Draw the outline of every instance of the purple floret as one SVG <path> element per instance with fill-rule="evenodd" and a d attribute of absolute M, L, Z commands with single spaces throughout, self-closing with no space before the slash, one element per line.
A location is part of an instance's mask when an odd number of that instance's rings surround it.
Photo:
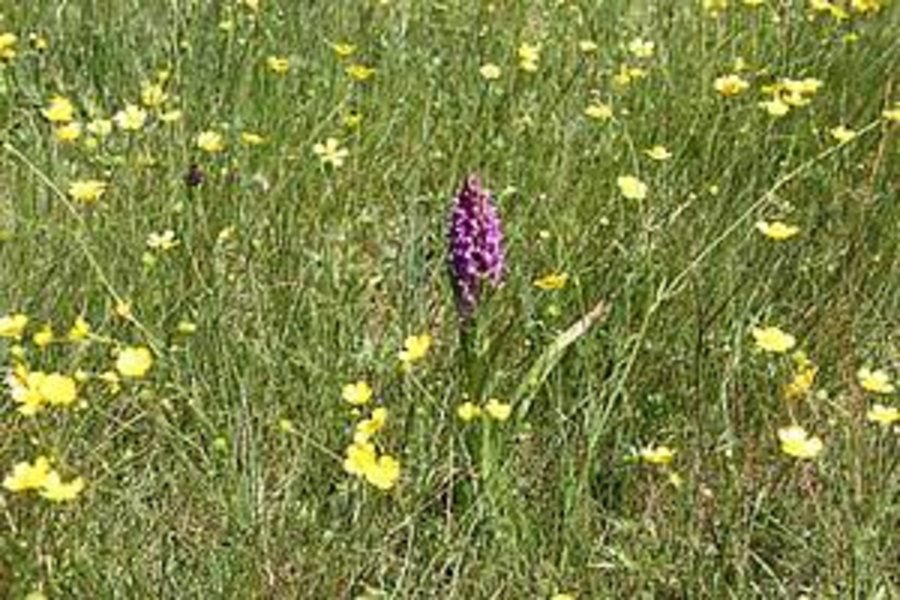
<path fill-rule="evenodd" d="M 471 174 L 465 181 L 453 203 L 450 219 L 449 242 L 449 265 L 458 307 L 462 316 L 467 318 L 472 314 L 479 301 L 482 282 L 486 281 L 495 287 L 500 284 L 504 271 L 503 239 L 500 219 L 489 191 L 483 189 L 477 176 Z"/>

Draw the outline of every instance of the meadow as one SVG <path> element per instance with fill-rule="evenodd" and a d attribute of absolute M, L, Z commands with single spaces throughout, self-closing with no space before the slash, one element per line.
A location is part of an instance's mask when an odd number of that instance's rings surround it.
<path fill-rule="evenodd" d="M 0 598 L 548 598 L 900 598 L 900 4 L 886 0 L 494 0 L 294 0 L 38 1 L 0 5 Z"/>

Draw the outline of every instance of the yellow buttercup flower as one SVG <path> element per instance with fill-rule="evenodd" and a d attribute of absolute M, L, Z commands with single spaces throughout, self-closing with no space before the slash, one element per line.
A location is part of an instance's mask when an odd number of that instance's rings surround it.
<path fill-rule="evenodd" d="M 16 46 L 18 38 L 15 34 L 7 32 L 0 34 L 0 60 L 6 60 L 8 61 L 13 59 L 17 56 Z"/>
<path fill-rule="evenodd" d="M 790 110 L 790 105 L 783 101 L 779 96 L 771 100 L 759 102 L 759 106 L 768 112 L 771 116 L 778 117 L 784 117 Z"/>
<path fill-rule="evenodd" d="M 13 468 L 13 472 L 4 479 L 3 483 L 3 487 L 12 492 L 20 492 L 39 489 L 44 486 L 50 472 L 50 464 L 48 459 L 43 456 L 39 456 L 33 463 L 23 462 L 17 463 Z"/>
<path fill-rule="evenodd" d="M 677 451 L 668 447 L 663 445 L 664 446 L 648 446 L 640 450 L 639 455 L 640 459 L 648 464 L 661 465 L 668 465 L 673 461 Z"/>
<path fill-rule="evenodd" d="M 157 108 L 163 105 L 168 100 L 168 95 L 164 90 L 163 86 L 158 83 L 144 83 L 141 93 L 141 101 L 144 106 L 148 108 Z"/>
<path fill-rule="evenodd" d="M 501 68 L 495 64 L 491 63 L 486 63 L 478 70 L 483 78 L 490 81 L 498 79 L 501 76 L 502 72 Z"/>
<path fill-rule="evenodd" d="M 738 75 L 734 74 L 730 74 L 719 77 L 714 81 L 714 87 L 717 92 L 726 97 L 732 97 L 741 94 L 751 87 L 748 82 Z"/>
<path fill-rule="evenodd" d="M 762 93 L 770 94 L 776 97 L 781 94 L 783 98 L 793 106 L 804 106 L 810 103 L 812 96 L 824 85 L 822 80 L 816 78 L 808 77 L 800 80 L 789 78 L 781 78 L 777 83 L 763 86 L 761 89 Z"/>
<path fill-rule="evenodd" d="M 359 112 L 355 111 L 350 111 L 343 116 L 342 121 L 343 125 L 349 129 L 354 129 L 359 128 L 361 124 L 363 119 L 363 115 Z"/>
<path fill-rule="evenodd" d="M 87 124 L 86 129 L 88 133 L 99 138 L 104 138 L 111 134 L 113 129 L 113 122 L 109 119 L 104 119 L 94 119 Z"/>
<path fill-rule="evenodd" d="M 116 369 L 122 376 L 132 378 L 140 378 L 144 377 L 153 365 L 153 358 L 148 348 L 142 347 L 128 347 L 120 351 L 116 360 Z"/>
<path fill-rule="evenodd" d="M 495 398 L 490 398 L 484 407 L 484 412 L 494 419 L 502 422 L 508 420 L 512 412 L 512 408 L 510 404 L 502 402 Z"/>
<path fill-rule="evenodd" d="M 771 239 L 778 241 L 782 241 L 793 237 L 799 233 L 800 228 L 796 226 L 786 224 L 780 221 L 769 222 L 765 221 L 758 221 L 755 226 L 758 231 Z"/>
<path fill-rule="evenodd" d="M 357 425 L 354 434 L 354 442 L 367 442 L 375 435 L 385 427 L 388 416 L 388 410 L 383 407 L 378 407 L 372 411 L 371 416 L 367 419 L 361 420 Z"/>
<path fill-rule="evenodd" d="M 81 136 L 82 130 L 82 125 L 77 122 L 70 122 L 57 126 L 54 130 L 54 138 L 61 143 L 70 143 L 76 140 Z"/>
<path fill-rule="evenodd" d="M 82 342 L 90 335 L 91 329 L 90 323 L 82 316 L 78 316 L 72 326 L 67 335 L 67 339 L 72 342 Z"/>
<path fill-rule="evenodd" d="M 372 464 L 367 469 L 364 474 L 365 479 L 374 486 L 384 491 L 393 488 L 400 476 L 400 463 L 394 458 L 388 455 L 382 455 Z"/>
<path fill-rule="evenodd" d="M 258 134 L 251 132 L 242 132 L 240 138 L 242 143 L 249 146 L 257 146 L 261 145 L 265 142 L 265 138 Z"/>
<path fill-rule="evenodd" d="M 882 113 L 882 117 L 890 121 L 896 122 L 900 122 L 900 102 L 895 102 L 894 107 L 884 109 Z"/>
<path fill-rule="evenodd" d="M 65 502 L 74 500 L 81 492 L 84 488 L 85 484 L 82 478 L 78 477 L 68 482 L 63 482 L 56 471 L 51 471 L 47 476 L 39 492 L 42 497 L 53 502 Z"/>
<path fill-rule="evenodd" d="M 38 331 L 32 336 L 32 340 L 35 345 L 41 348 L 45 347 L 54 341 L 54 333 L 51 324 L 47 323 Z"/>
<path fill-rule="evenodd" d="M 224 141 L 222 135 L 214 131 L 204 131 L 197 135 L 196 140 L 197 147 L 209 153 L 217 153 L 222 152 L 225 148 Z"/>
<path fill-rule="evenodd" d="M 132 320 L 134 316 L 132 307 L 131 302 L 123 299 L 119 299 L 113 309 L 115 315 L 123 319 L 128 320 Z"/>
<path fill-rule="evenodd" d="M 133 104 L 127 104 L 125 108 L 119 111 L 113 116 L 113 120 L 120 129 L 127 131 L 137 131 L 143 128 L 146 122 L 147 116 L 147 112 L 138 106 Z"/>
<path fill-rule="evenodd" d="M 365 81 L 371 78 L 375 74 L 376 70 L 361 64 L 353 64 L 346 67 L 345 71 L 350 78 L 356 81 Z"/>
<path fill-rule="evenodd" d="M 818 370 L 817 366 L 807 359 L 803 353 L 796 353 L 800 357 L 794 359 L 797 363 L 795 372 L 792 378 L 784 387 L 783 393 L 786 399 L 790 400 L 804 397 L 808 394 L 814 383 Z"/>
<path fill-rule="evenodd" d="M 823 86 L 823 82 L 817 78 L 808 77 L 798 80 L 787 78 L 782 79 L 780 83 L 781 88 L 790 96 L 798 95 L 801 96 L 809 96 L 814 94 Z"/>
<path fill-rule="evenodd" d="M 356 50 L 356 46 L 352 44 L 339 42 L 332 44 L 332 49 L 339 58 L 345 58 L 349 57 L 354 54 Z"/>
<path fill-rule="evenodd" d="M 90 179 L 92 180 L 78 180 L 71 183 L 68 189 L 69 196 L 74 200 L 87 204 L 95 202 L 103 195 L 107 188 L 107 184 L 103 181 Z"/>
<path fill-rule="evenodd" d="M 626 198 L 632 200 L 642 200 L 646 198 L 648 191 L 647 185 L 642 181 L 636 177 L 627 174 L 627 176 L 618 176 L 616 182 L 622 195 Z"/>
<path fill-rule="evenodd" d="M 851 0 L 851 7 L 854 11 L 862 13 L 878 12 L 886 4 L 886 0 Z"/>
<path fill-rule="evenodd" d="M 533 282 L 534 286 L 546 291 L 562 289 L 566 284 L 569 278 L 568 273 L 562 272 L 564 273 L 552 273 L 544 276 L 538 279 Z"/>
<path fill-rule="evenodd" d="M 849 14 L 841 7 L 832 3 L 828 0 L 809 0 L 809 5 L 812 10 L 816 12 L 828 13 L 828 14 L 836 19 L 841 20 L 849 18 Z"/>
<path fill-rule="evenodd" d="M 410 364 L 425 358 L 432 343 L 432 337 L 427 334 L 408 336 L 404 342 L 404 348 L 398 353 L 398 357 L 401 362 L 405 364 Z"/>
<path fill-rule="evenodd" d="M 72 404 L 77 399 L 77 388 L 75 380 L 71 377 L 56 373 L 50 373 L 41 379 L 38 386 L 38 392 L 49 404 L 54 405 L 67 406 Z"/>
<path fill-rule="evenodd" d="M 373 390 L 366 381 L 359 381 L 355 383 L 350 383 L 343 386 L 341 395 L 344 400 L 354 406 L 361 406 L 367 404 L 373 398 Z"/>
<path fill-rule="evenodd" d="M 728 7 L 728 0 L 702 0 L 702 8 L 713 16 L 716 16 L 720 12 L 726 10 Z"/>
<path fill-rule="evenodd" d="M 594 101 L 585 109 L 584 114 L 590 118 L 599 121 L 606 121 L 612 118 L 614 113 L 612 107 L 604 102 Z"/>
<path fill-rule="evenodd" d="M 29 33 L 28 38 L 31 45 L 35 50 L 40 51 L 44 51 L 48 49 L 49 43 L 46 37 L 35 32 L 31 32 L 33 33 Z"/>
<path fill-rule="evenodd" d="M 74 106 L 70 100 L 60 95 L 57 95 L 52 97 L 47 108 L 43 109 L 42 113 L 46 119 L 52 123 L 66 123 L 71 122 L 74 118 Z"/>
<path fill-rule="evenodd" d="M 872 393 L 881 394 L 892 394 L 895 390 L 895 386 L 890 382 L 890 378 L 887 372 L 881 369 L 871 370 L 865 366 L 857 371 L 857 378 L 860 385 L 863 389 Z"/>
<path fill-rule="evenodd" d="M 668 149 L 661 145 L 656 145 L 651 148 L 644 151 L 645 154 L 650 158 L 657 161 L 664 161 L 668 160 L 672 157 L 672 153 Z"/>
<path fill-rule="evenodd" d="M 540 58 L 541 46 L 536 44 L 522 43 L 518 48 L 517 53 L 519 60 L 519 68 L 527 72 L 535 72 L 538 68 L 538 63 Z"/>
<path fill-rule="evenodd" d="M 867 420 L 884 426 L 888 426 L 900 421 L 900 411 L 895 407 L 889 407 L 876 403 L 867 413 Z"/>
<path fill-rule="evenodd" d="M 613 77 L 613 83 L 620 88 L 626 87 L 633 82 L 644 78 L 647 76 L 647 72 L 643 69 L 639 67 L 633 67 L 625 63 L 621 64 L 617 73 Z"/>
<path fill-rule="evenodd" d="M 357 476 L 362 476 L 374 466 L 377 459 L 374 444 L 367 442 L 355 442 L 346 448 L 346 456 L 343 463 L 343 467 L 347 473 Z"/>
<path fill-rule="evenodd" d="M 115 371 L 110 370 L 99 374 L 97 378 L 106 384 L 110 392 L 114 394 L 118 393 L 121 388 L 121 380 L 119 376 Z"/>
<path fill-rule="evenodd" d="M 29 319 L 25 314 L 18 313 L 15 314 L 0 316 L 0 337 L 7 338 L 21 339 Z"/>
<path fill-rule="evenodd" d="M 466 401 L 457 407 L 457 416 L 465 422 L 469 422 L 482 415 L 482 409 L 478 406 L 470 401 Z"/>
<path fill-rule="evenodd" d="M 840 125 L 829 130 L 829 135 L 842 144 L 846 143 L 854 139 L 858 135 L 855 131 L 842 125 Z"/>
<path fill-rule="evenodd" d="M 177 247 L 180 243 L 176 238 L 176 233 L 170 229 L 161 233 L 151 232 L 148 236 L 146 243 L 149 249 L 163 251 L 167 251 Z"/>
<path fill-rule="evenodd" d="M 269 70 L 280 75 L 286 74 L 290 68 L 290 63 L 289 58 L 277 56 L 269 56 L 266 60 L 266 64 Z"/>
<path fill-rule="evenodd" d="M 10 394 L 13 401 L 20 405 L 17 410 L 21 414 L 28 416 L 33 416 L 42 410 L 45 399 L 40 390 L 40 386 L 46 378 L 46 374 L 39 371 L 28 371 L 24 366 L 19 365 L 6 377 L 6 382 L 10 390 Z"/>
<path fill-rule="evenodd" d="M 629 42 L 627 49 L 632 55 L 638 58 L 647 58 L 652 57 L 655 51 L 655 43 L 651 41 L 646 41 L 639 37 Z"/>
<path fill-rule="evenodd" d="M 786 352 L 795 346 L 796 342 L 795 337 L 775 326 L 767 327 L 753 327 L 752 334 L 759 349 L 766 351 L 776 353 L 782 353 Z"/>
<path fill-rule="evenodd" d="M 781 100 L 792 107 L 802 107 L 808 105 L 811 101 L 810 97 L 795 91 L 790 91 L 781 95 Z"/>
<path fill-rule="evenodd" d="M 780 443 L 781 450 L 786 454 L 793 457 L 803 459 L 810 459 L 814 458 L 823 450 L 824 446 L 822 441 L 819 437 L 811 436 L 801 427 L 793 424 L 792 426 L 781 428 L 777 432 Z"/>

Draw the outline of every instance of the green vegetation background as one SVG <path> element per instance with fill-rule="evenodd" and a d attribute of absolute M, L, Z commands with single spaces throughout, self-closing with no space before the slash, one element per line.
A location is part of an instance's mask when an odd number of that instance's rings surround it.
<path fill-rule="evenodd" d="M 17 598 L 39 588 L 50 597 L 378 597 L 537 598 L 564 591 L 583 597 L 891 597 L 900 593 L 898 438 L 864 420 L 871 400 L 854 381 L 860 364 L 897 368 L 900 260 L 898 129 L 879 116 L 900 94 L 897 2 L 875 15 L 836 22 L 795 1 L 706 15 L 697 2 L 262 2 L 258 14 L 229 2 L 4 2 L 0 30 L 46 35 L 48 50 L 25 53 L 0 69 L 0 313 L 19 310 L 62 331 L 80 313 L 108 337 L 158 350 L 151 377 L 119 393 L 86 398 L 86 408 L 23 418 L 6 399 L 0 409 L 1 469 L 46 452 L 88 481 L 78 501 L 58 506 L 4 492 L 0 499 L 0 590 Z M 488 375 L 490 394 L 507 399 L 543 347 L 602 298 L 612 307 L 605 322 L 573 345 L 537 394 L 528 415 L 490 426 L 497 468 L 486 482 L 475 452 L 485 423 L 463 424 L 454 414 L 464 391 L 451 292 L 445 269 L 445 220 L 450 198 L 468 172 L 476 170 L 496 193 L 506 232 L 508 271 L 505 286 L 484 305 L 481 317 L 499 345 Z M 58 144 L 40 111 L 52 94 L 66 94 L 84 113 L 111 114 L 133 101 L 158 69 L 170 69 L 170 104 L 185 114 L 181 121 L 115 137 L 97 152 Z M 387 494 L 347 476 L 340 464 L 353 421 L 339 394 L 343 383 L 367 379 L 392 415 L 381 442 L 402 462 L 401 482 Z M 819 368 L 814 395 L 791 406 L 781 398 L 791 359 L 757 353 L 748 330 L 761 322 L 789 330 Z M 775 120 L 758 107 L 761 86 L 782 77 L 816 77 L 825 83 L 809 105 Z M 822 437 L 827 448 L 814 462 L 781 455 L 775 431 L 795 420 Z M 57 193 L 75 178 L 104 178 L 111 184 L 97 206 L 69 213 Z M 54 346 L 38 359 L 50 369 L 108 369 L 108 347 L 77 354 Z M 407 335 L 427 332 L 435 338 L 430 356 L 404 377 L 395 356 Z M 741 56 L 752 88 L 736 98 L 722 98 L 712 86 Z M 329 43 L 355 43 L 354 59 L 377 70 L 368 82 L 351 82 Z M 633 449 L 662 442 L 678 451 L 668 470 L 628 460 Z M 753 229 L 758 218 L 780 218 L 802 228 L 799 237 L 777 244 Z M 174 229 L 181 245 L 150 264 L 143 260 L 148 233 Z M 331 136 L 350 150 L 342 168 L 324 168 L 311 148 Z M 614 181 L 625 174 L 638 175 L 651 189 L 645 202 L 624 200 Z M 211 128 L 227 136 L 226 153 L 208 156 L 194 146 L 195 134 Z M 543 45 L 536 74 L 517 70 L 516 50 L 523 41 Z M 617 89 L 610 79 L 626 61 L 647 68 L 647 78 Z M 538 276 L 565 271 L 571 278 L 564 289 L 545 293 L 531 284 Z M 657 44 L 651 60 L 630 59 L 625 45 L 637 35 Z M 837 150 L 827 131 L 840 123 L 866 132 Z M 610 103 L 616 117 L 602 124 L 583 115 L 595 97 Z M 114 293 L 130 301 L 142 329 L 114 317 Z M 183 177 L 194 162 L 208 174 L 203 186 L 188 190 Z M 281 77 L 264 66 L 271 54 L 290 58 L 290 71 Z M 241 147 L 237 135 L 248 129 L 266 137 L 261 147 Z M 658 164 L 642 151 L 660 143 L 674 155 Z M 489 62 L 502 67 L 501 79 L 487 83 L 478 68 Z M 349 110 L 363 115 L 358 130 L 341 124 Z M 196 335 L 178 336 L 177 323 L 196 322 Z M 579 39 L 598 43 L 595 54 L 579 53 Z"/>

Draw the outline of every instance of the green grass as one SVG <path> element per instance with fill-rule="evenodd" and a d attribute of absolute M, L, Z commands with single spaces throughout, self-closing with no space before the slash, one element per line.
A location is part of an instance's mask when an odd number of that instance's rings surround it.
<path fill-rule="evenodd" d="M 888 598 L 900 595 L 898 430 L 865 421 L 873 402 L 898 406 L 898 394 L 878 397 L 860 388 L 855 372 L 868 364 L 900 377 L 899 126 L 880 117 L 900 96 L 899 4 L 839 23 L 795 0 L 705 15 L 697 2 L 378 2 L 262 0 L 258 17 L 232 2 L 77 1 L 4 3 L 0 31 L 18 34 L 18 56 L 0 66 L 0 316 L 21 311 L 31 318 L 22 344 L 29 369 L 91 374 L 78 390 L 84 405 L 22 416 L 5 388 L 0 403 L 0 476 L 43 453 L 65 477 L 84 476 L 85 492 L 65 505 L 0 488 L 0 596 L 167 598 L 547 598 L 564 590 L 580 598 Z M 462 423 L 455 411 L 469 388 L 445 257 L 448 204 L 466 174 L 477 171 L 495 194 L 504 223 L 508 267 L 504 285 L 478 308 L 486 354 L 482 395 L 517 401 L 510 421 Z M 80 121 L 114 115 L 162 68 L 170 71 L 168 108 L 183 110 L 183 120 L 112 134 L 96 148 L 57 142 L 41 110 L 55 93 L 74 101 Z M 340 396 L 343 383 L 367 379 L 390 416 L 377 444 L 402 462 L 399 484 L 387 493 L 343 472 L 342 459 L 357 419 Z M 750 330 L 761 323 L 787 329 L 819 369 L 809 397 L 788 403 L 781 392 L 792 373 L 791 358 L 757 351 Z M 536 389 L 515 393 L 545 348 L 602 299 L 610 312 L 562 353 Z M 822 79 L 810 103 L 777 120 L 761 109 L 762 87 L 782 77 Z M 115 347 L 144 344 L 155 351 L 153 370 L 114 393 L 95 376 L 112 368 Z M 794 421 L 822 438 L 826 449 L 814 460 L 796 460 L 780 452 L 776 431 Z M 88 319 L 95 335 L 90 343 L 35 347 L 30 336 L 49 321 L 60 338 L 79 314 Z M 429 356 L 404 375 L 396 358 L 406 336 L 426 332 L 435 338 Z M 377 69 L 370 81 L 352 82 L 329 44 L 342 40 L 358 46 L 353 59 Z M 109 182 L 107 192 L 91 207 L 67 199 L 70 182 L 91 177 Z M 712 86 L 741 56 L 750 90 L 725 99 Z M 342 168 L 323 167 L 311 148 L 328 137 L 337 137 L 350 154 Z M 800 227 L 797 237 L 774 243 L 754 229 L 758 219 L 780 219 Z M 631 454 L 651 443 L 678 450 L 668 468 L 639 463 Z M 537 73 L 519 71 L 515 52 L 522 41 L 543 44 Z M 615 185 L 620 175 L 637 175 L 650 186 L 645 201 L 626 200 Z M 227 150 L 213 157 L 196 148 L 195 135 L 210 128 L 225 135 Z M 644 67 L 648 77 L 621 89 L 611 82 L 623 62 Z M 172 228 L 181 244 L 167 253 L 147 250 L 146 237 Z M 570 274 L 563 290 L 539 291 L 531 282 L 552 271 Z M 616 117 L 603 124 L 583 115 L 595 97 L 612 105 Z M 657 44 L 653 58 L 630 58 L 626 46 L 637 35 Z M 841 123 L 861 133 L 841 147 L 827 132 Z M 266 70 L 269 55 L 287 56 L 292 66 L 284 77 Z M 207 174 L 202 186 L 188 189 L 183 178 L 193 162 Z M 0 338 L 0 361 L 13 365 L 16 340 Z M 500 79 L 488 84 L 478 72 L 489 61 L 503 68 Z M 660 143 L 674 155 L 657 163 L 642 152 Z M 242 130 L 266 136 L 259 148 L 240 145 Z M 47 37 L 47 51 L 29 49 L 30 31 Z M 364 115 L 358 130 L 341 123 L 350 110 Z M 120 301 L 130 302 L 134 319 L 115 316 Z M 193 336 L 177 333 L 183 319 L 197 324 Z M 577 50 L 585 38 L 599 44 L 592 55 Z"/>

